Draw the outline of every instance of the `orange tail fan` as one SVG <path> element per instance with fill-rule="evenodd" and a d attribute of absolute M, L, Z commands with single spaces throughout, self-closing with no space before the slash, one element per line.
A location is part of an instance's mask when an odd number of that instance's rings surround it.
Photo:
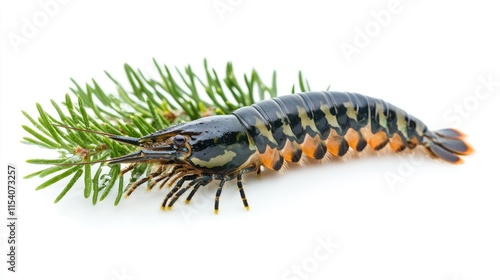
<path fill-rule="evenodd" d="M 463 139 L 467 137 L 465 134 L 455 129 L 448 128 L 430 132 L 432 131 L 425 132 L 425 139 L 423 143 L 431 154 L 448 162 L 456 164 L 463 162 L 459 155 L 468 155 L 473 152 L 473 148 Z"/>

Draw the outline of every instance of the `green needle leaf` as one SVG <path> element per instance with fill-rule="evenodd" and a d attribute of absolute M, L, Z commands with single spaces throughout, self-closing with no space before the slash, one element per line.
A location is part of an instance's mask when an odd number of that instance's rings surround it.
<path fill-rule="evenodd" d="M 105 187 L 99 200 L 101 201 L 105 199 L 111 190 L 111 189 L 114 185 L 120 173 L 120 168 L 118 165 L 114 165 L 108 174 L 111 178 L 110 179 L 105 186 Z"/>
<path fill-rule="evenodd" d="M 84 106 L 82 98 L 78 98 L 79 108 L 81 116 L 82 114 L 83 121 L 85 128 L 88 128 L 89 126 L 89 119 L 85 109 Z"/>
<path fill-rule="evenodd" d="M 87 198 L 90 196 L 91 191 L 92 187 L 91 166 L 89 165 L 85 165 L 84 168 L 84 184 L 85 182 L 84 191 L 84 197 Z"/>
<path fill-rule="evenodd" d="M 78 169 L 75 174 L 66 186 L 57 197 L 54 201 L 54 203 L 55 203 L 59 202 L 74 185 L 81 176 L 83 172 L 82 169 Z"/>
<path fill-rule="evenodd" d="M 41 141 L 48 146 L 55 148 L 59 148 L 59 145 L 53 142 L 40 134 L 29 127 L 25 125 L 22 125 L 22 128 L 29 133 Z"/>
<path fill-rule="evenodd" d="M 57 175 L 46 181 L 37 187 L 36 190 L 39 190 L 47 187 L 65 178 L 74 173 L 80 169 L 81 171 L 81 166 L 76 166 L 74 167 L 69 169 L 63 173 Z"/>
<path fill-rule="evenodd" d="M 97 202 L 98 195 L 99 191 L 99 181 L 100 175 L 102 171 L 101 165 L 100 168 L 99 168 L 94 176 L 93 181 L 93 190 L 92 203 L 94 206 Z"/>
<path fill-rule="evenodd" d="M 68 161 L 66 160 L 68 159 L 29 159 L 25 162 L 32 164 L 40 164 L 44 165 L 57 164 L 61 164 Z"/>
<path fill-rule="evenodd" d="M 123 176 L 120 176 L 119 179 L 118 193 L 114 202 L 115 207 L 117 205 L 118 205 L 123 195 L 124 187 L 124 181 Z"/>

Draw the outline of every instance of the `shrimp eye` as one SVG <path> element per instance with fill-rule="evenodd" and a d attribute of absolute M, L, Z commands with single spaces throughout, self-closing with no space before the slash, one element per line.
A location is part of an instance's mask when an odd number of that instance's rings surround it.
<path fill-rule="evenodd" d="M 173 143 L 177 146 L 182 146 L 184 145 L 186 140 L 184 136 L 180 135 L 176 135 L 173 140 Z"/>

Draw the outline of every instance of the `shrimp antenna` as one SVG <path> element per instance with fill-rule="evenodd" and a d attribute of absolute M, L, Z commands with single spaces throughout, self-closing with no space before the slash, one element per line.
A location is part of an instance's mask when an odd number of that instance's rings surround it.
<path fill-rule="evenodd" d="M 120 142 L 133 145 L 135 146 L 139 146 L 141 145 L 140 140 L 140 138 L 129 137 L 125 136 L 121 136 L 113 134 L 102 132 L 87 129 L 79 128 L 68 126 L 56 124 L 52 124 L 53 126 L 60 127 L 73 130 L 85 132 L 95 134 L 106 136 L 109 138 L 114 140 Z"/>

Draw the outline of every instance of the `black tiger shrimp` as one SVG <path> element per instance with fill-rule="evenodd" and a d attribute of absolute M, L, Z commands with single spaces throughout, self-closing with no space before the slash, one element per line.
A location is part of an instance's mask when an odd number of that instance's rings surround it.
<path fill-rule="evenodd" d="M 212 116 L 173 126 L 140 138 L 112 135 L 108 135 L 111 139 L 140 147 L 138 151 L 124 156 L 106 160 L 110 164 L 132 163 L 122 173 L 129 171 L 138 163 L 156 163 L 159 167 L 149 175 L 128 186 L 125 196 L 129 196 L 139 186 L 149 181 L 148 190 L 160 183 L 160 189 L 165 184 L 172 187 L 164 199 L 161 206 L 163 210 L 172 208 L 180 196 L 189 190 L 186 203 L 190 201 L 199 188 L 213 181 L 220 181 L 215 196 L 214 212 L 218 213 L 220 196 L 225 182 L 236 179 L 238 190 L 245 208 L 249 208 L 242 182 L 242 175 L 251 172 L 260 173 L 262 166 L 271 170 L 278 171 L 284 167 L 285 162 L 297 163 L 305 156 L 312 159 L 322 159 L 328 154 L 338 157 L 343 156 L 351 149 L 360 153 L 368 146 L 377 152 L 388 145 L 393 151 L 399 152 L 407 148 L 412 149 L 420 145 L 426 148 L 430 155 L 455 164 L 463 162 L 459 155 L 467 155 L 473 152 L 472 147 L 464 141 L 465 135 L 458 130 L 450 128 L 432 131 L 421 121 L 402 110 L 382 100 L 355 93 L 324 91 L 300 93 L 275 98 L 258 102 L 250 106 L 240 108 L 228 115 Z"/>

